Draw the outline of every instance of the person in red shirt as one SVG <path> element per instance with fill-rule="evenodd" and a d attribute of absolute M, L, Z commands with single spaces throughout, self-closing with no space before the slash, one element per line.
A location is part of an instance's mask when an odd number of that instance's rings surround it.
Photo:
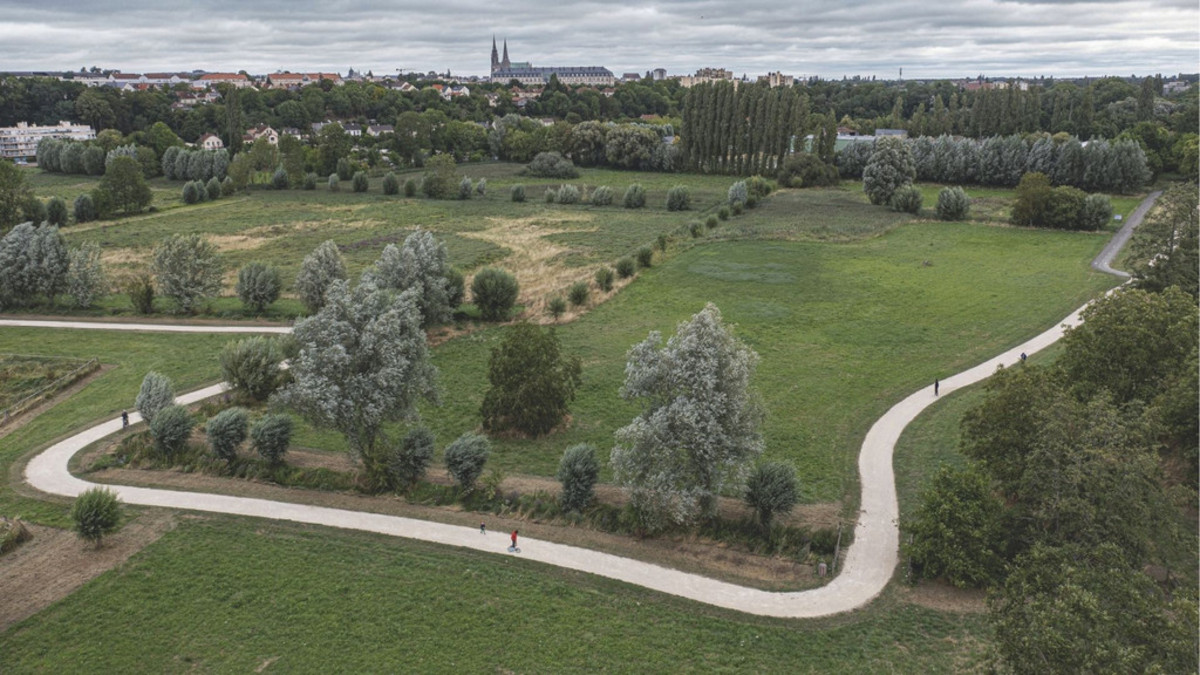
<path fill-rule="evenodd" d="M 518 531 L 514 530 L 511 535 L 511 540 L 512 544 L 511 548 L 515 550 L 517 546 Z"/>

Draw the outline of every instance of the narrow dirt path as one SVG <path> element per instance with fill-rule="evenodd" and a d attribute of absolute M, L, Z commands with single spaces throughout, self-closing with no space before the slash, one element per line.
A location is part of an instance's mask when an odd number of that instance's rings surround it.
<path fill-rule="evenodd" d="M 793 618 L 826 616 L 854 610 L 872 601 L 890 581 L 899 559 L 898 505 L 892 462 L 893 448 L 904 428 L 938 398 L 931 385 L 913 394 L 891 408 L 868 431 L 859 456 L 862 499 L 853 545 L 849 549 L 841 573 L 825 587 L 798 592 L 771 592 L 738 585 L 601 552 L 528 538 L 522 539 L 523 558 L 603 576 L 704 603 L 756 615 Z M 374 532 L 505 555 L 506 539 L 481 535 L 475 528 L 388 515 L 243 497 L 126 486 L 111 486 L 126 503 L 260 517 Z M 94 485 L 70 474 L 67 466 L 71 457 L 85 447 L 121 429 L 119 417 L 97 425 L 51 446 L 28 463 L 25 474 L 28 485 L 53 495 L 75 496 Z M 1053 328 L 985 362 L 941 381 L 943 395 L 986 379 L 1000 366 L 1017 364 L 1021 354 L 1032 354 L 1060 340 L 1066 328 L 1080 324 L 1082 306 Z M 182 395 L 176 401 L 184 406 L 224 392 L 224 383 Z M 1149 195 L 1122 231 L 1136 228 L 1158 195 Z M 1106 248 L 1092 264 L 1104 272 L 1117 251 Z M 178 332 L 223 332 L 219 327 L 178 326 Z M 54 322 L 59 327 L 102 328 L 113 324 L 72 326 L 70 322 Z M 248 327 L 236 327 L 227 332 L 254 332 Z M 170 328 L 162 325 L 142 328 L 150 330 Z M 46 325 L 38 322 L 24 322 L 19 325 Z M 130 422 L 141 421 L 136 412 Z"/>

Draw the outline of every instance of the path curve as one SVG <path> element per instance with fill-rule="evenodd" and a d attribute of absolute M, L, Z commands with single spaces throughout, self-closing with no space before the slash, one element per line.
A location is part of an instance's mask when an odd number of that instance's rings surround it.
<path fill-rule="evenodd" d="M 1152 207 L 1155 201 L 1162 194 L 1161 190 L 1150 193 L 1131 214 L 1129 218 L 1091 263 L 1092 269 L 1127 279 L 1132 275 L 1124 271 L 1114 269 L 1110 266 L 1116 256 L 1123 248 L 1132 236 L 1133 231 L 1139 224 Z"/>
<path fill-rule="evenodd" d="M 921 412 L 938 399 L 929 386 L 898 402 L 871 427 L 863 442 L 859 462 L 862 491 L 860 516 L 841 573 L 824 587 L 796 592 L 775 592 L 749 588 L 606 553 L 528 538 L 523 539 L 523 558 L 623 581 L 634 585 L 720 607 L 756 615 L 787 618 L 815 618 L 846 612 L 862 607 L 880 594 L 892 577 L 899 560 L 898 504 L 892 462 L 893 449 L 904 428 Z M 504 533 L 481 534 L 473 528 L 379 514 L 242 497 L 107 484 L 128 504 L 251 516 L 378 533 L 504 555 L 507 539 Z M 67 465 L 71 457 L 88 445 L 121 430 L 120 418 L 101 423 L 51 446 L 28 462 L 24 475 L 29 485 L 48 494 L 73 497 L 96 485 L 71 475 Z M 943 395 L 988 378 L 998 366 L 1019 363 L 1021 353 L 1032 354 L 1060 340 L 1066 327 L 1079 325 L 1082 306 L 1053 328 L 997 356 L 940 382 Z M 0 320 L 0 325 L 101 329 L 115 325 L 87 322 L 21 322 Z M 242 326 L 232 330 L 202 326 L 175 326 L 175 332 L 282 332 L 287 329 Z M 220 384 L 181 395 L 176 401 L 184 406 L 224 392 L 226 385 Z M 1121 232 L 1135 228 L 1157 196 L 1155 192 L 1140 205 Z M 1092 266 L 1105 271 L 1115 252 L 1106 247 Z M 141 330 L 164 330 L 166 326 L 143 326 Z M 140 414 L 132 413 L 130 423 L 140 422 Z"/>

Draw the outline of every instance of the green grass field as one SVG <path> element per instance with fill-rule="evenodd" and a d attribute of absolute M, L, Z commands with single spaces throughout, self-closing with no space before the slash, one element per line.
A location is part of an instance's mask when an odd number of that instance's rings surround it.
<path fill-rule="evenodd" d="M 79 667 L 107 671 L 251 670 L 266 662 L 285 670 L 738 671 L 955 672 L 979 665 L 988 638 L 983 616 L 927 609 L 908 602 L 904 589 L 890 588 L 879 602 L 849 616 L 810 622 L 769 621 L 731 614 L 620 584 L 524 562 L 373 536 L 230 518 L 189 519 L 133 560 L 0 636 L 0 663 L 4 672 L 61 671 Z M 565 446 L 592 441 L 606 460 L 614 430 L 636 415 L 637 405 L 619 400 L 625 352 L 653 329 L 669 334 L 710 300 L 762 358 L 755 383 L 766 404 L 767 457 L 791 460 L 800 472 L 803 501 L 857 503 L 857 449 L 869 425 L 898 399 L 1042 331 L 1115 282 L 1087 268 L 1106 236 L 927 221 L 869 206 L 854 187 L 782 192 L 698 240 L 681 239 L 631 286 L 558 331 L 566 350 L 583 358 L 584 379 L 569 428 L 537 441 L 497 438 L 492 463 L 510 473 L 552 475 Z M 194 231 L 233 237 L 280 228 L 259 247 L 229 249 L 233 261 L 266 253 L 287 270 L 331 232 L 358 270 L 376 258 L 383 245 L 421 224 L 446 237 L 454 263 L 465 266 L 508 255 L 498 243 L 470 237 L 494 226 L 488 218 L 522 219 L 555 233 L 540 237 L 567 250 L 553 259 L 562 266 L 591 268 L 685 225 L 722 200 L 730 178 L 587 171 L 577 184 L 647 185 L 652 210 L 545 205 L 536 182 L 515 175 L 512 165 L 467 165 L 461 172 L 489 180 L 489 197 L 467 202 L 432 202 L 343 192 L 262 192 L 196 207 L 181 207 L 67 235 L 72 243 L 94 237 L 109 250 L 143 250 L 169 231 Z M 0 489 L 0 513 L 65 526 L 67 502 L 38 498 L 17 487 L 22 459 L 56 438 L 130 406 L 146 370 L 160 369 L 184 391 L 219 378 L 216 355 L 228 337 L 9 329 L 0 330 L 0 351 L 98 359 L 113 366 L 78 394 L 2 439 L 0 466 L 10 478 Z M 434 349 L 444 404 L 421 409 L 442 446 L 478 424 L 488 353 L 506 330 L 495 326 L 450 340 Z M 924 476 L 952 455 L 966 394 L 937 404 L 951 411 L 906 437 L 896 459 L 902 507 L 907 510 Z M 669 214 L 660 206 L 668 187 L 690 184 L 695 211 Z M 297 443 L 340 452 L 339 436 L 302 427 Z M 513 205 L 506 186 L 524 182 L 531 201 Z"/>
<path fill-rule="evenodd" d="M 99 672 L 248 672 L 267 664 L 266 672 L 799 672 L 957 672 L 979 663 L 987 630 L 981 615 L 939 612 L 897 600 L 891 592 L 868 611 L 817 621 L 782 621 L 745 617 L 606 580 L 520 560 L 381 537 L 224 518 L 208 518 L 183 524 L 118 569 L 111 571 L 58 604 L 0 635 L 5 673 L 88 671 Z"/>

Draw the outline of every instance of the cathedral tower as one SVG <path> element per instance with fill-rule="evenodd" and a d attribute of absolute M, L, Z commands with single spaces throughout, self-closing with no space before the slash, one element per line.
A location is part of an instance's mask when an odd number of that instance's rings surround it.
<path fill-rule="evenodd" d="M 493 36 L 493 43 L 491 53 L 491 72 L 494 73 L 500 68 L 500 61 L 494 34 Z"/>

